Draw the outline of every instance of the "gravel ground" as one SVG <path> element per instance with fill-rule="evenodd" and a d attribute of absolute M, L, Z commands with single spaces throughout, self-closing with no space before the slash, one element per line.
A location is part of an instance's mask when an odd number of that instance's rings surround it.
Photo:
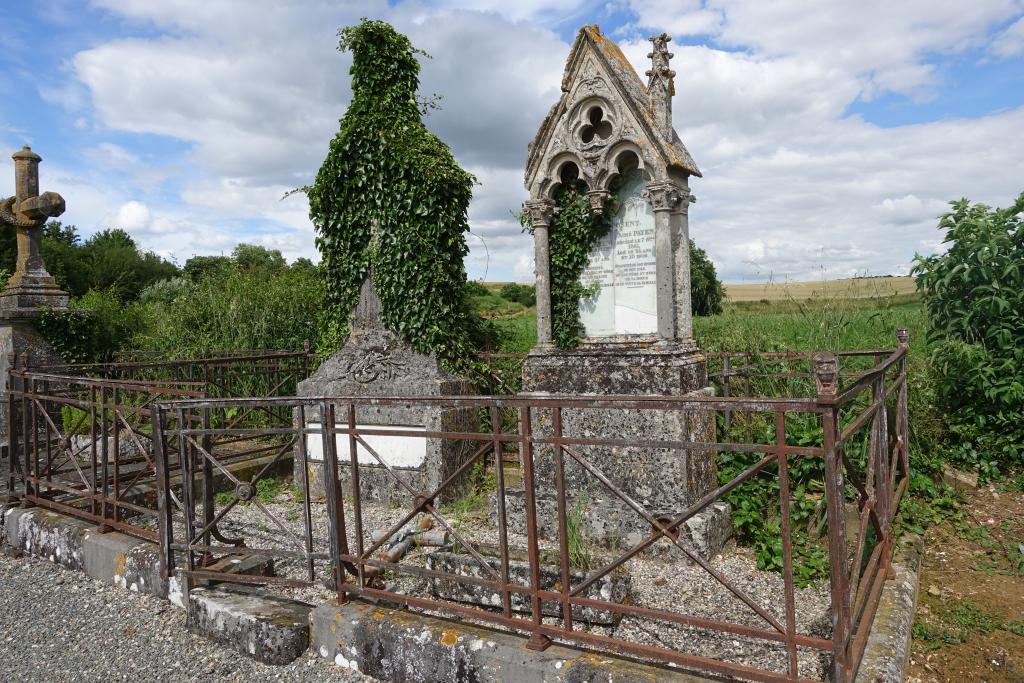
<path fill-rule="evenodd" d="M 165 601 L 109 586 L 40 560 L 23 557 L 17 560 L 0 553 L 0 657 L 5 662 L 3 679 L 20 683 L 57 683 L 115 681 L 149 682 L 164 681 L 300 681 L 307 682 L 370 681 L 374 679 L 329 664 L 310 651 L 289 666 L 266 666 L 186 631 L 185 614 Z"/>

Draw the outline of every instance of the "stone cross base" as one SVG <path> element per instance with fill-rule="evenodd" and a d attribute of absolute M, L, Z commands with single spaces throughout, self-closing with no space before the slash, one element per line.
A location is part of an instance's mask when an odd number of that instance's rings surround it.
<path fill-rule="evenodd" d="M 0 315 L 33 317 L 39 313 L 38 309 L 43 308 L 62 309 L 68 307 L 69 295 L 60 288 L 54 278 L 44 269 L 14 274 L 6 287 L 0 294 Z"/>
<path fill-rule="evenodd" d="M 655 518 L 666 518 L 682 512 L 718 484 L 711 450 L 638 446 L 591 446 L 569 445 L 563 459 L 567 511 L 575 516 L 588 542 L 607 547 L 626 547 L 650 535 L 651 525 L 584 467 L 568 451 L 577 454 L 598 470 L 617 488 Z M 642 396 L 679 396 L 708 393 L 705 359 L 692 343 L 669 345 L 650 343 L 591 345 L 572 351 L 535 351 L 526 360 L 523 371 L 524 392 L 536 394 L 568 394 L 581 399 L 613 395 Z M 715 442 L 716 433 L 715 412 L 690 408 L 680 410 L 563 408 L 561 412 L 562 434 L 569 437 L 640 441 Z M 534 448 L 534 472 L 540 533 L 546 538 L 557 540 L 555 449 L 550 445 L 540 445 Z M 730 533 L 728 510 L 711 515 L 687 531 L 694 545 L 706 552 L 716 553 Z M 534 435 L 554 435 L 553 410 L 536 410 L 533 416 Z M 517 527 L 524 521 L 522 515 L 510 515 L 510 526 Z"/>
<path fill-rule="evenodd" d="M 8 371 L 15 359 L 26 353 L 31 366 L 63 363 L 62 359 L 44 338 L 35 330 L 29 318 L 14 318 L 2 315 L 10 311 L 0 311 L 0 386 L 0 450 L 6 451 L 8 430 L 8 403 L 7 396 L 10 380 Z"/>

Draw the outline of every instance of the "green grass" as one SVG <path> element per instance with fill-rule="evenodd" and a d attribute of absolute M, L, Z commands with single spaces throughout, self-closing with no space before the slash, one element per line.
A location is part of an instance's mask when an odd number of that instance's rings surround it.
<path fill-rule="evenodd" d="M 920 614 L 912 626 L 912 638 L 932 650 L 965 642 L 973 635 L 983 635 L 998 630 L 1003 630 L 1018 636 L 1024 636 L 1024 624 L 1021 620 L 1007 621 L 966 600 L 959 600 L 946 607 L 937 607 L 932 609 L 928 621 Z"/>

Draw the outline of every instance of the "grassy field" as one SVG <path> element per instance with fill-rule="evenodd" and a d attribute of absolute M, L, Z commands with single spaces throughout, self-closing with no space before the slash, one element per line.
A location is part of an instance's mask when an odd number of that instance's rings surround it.
<path fill-rule="evenodd" d="M 725 288 L 729 302 L 803 300 L 815 298 L 882 298 L 900 295 L 913 295 L 916 291 L 913 277 L 907 276 L 893 277 L 856 278 L 852 279 L 793 282 L 779 282 L 748 284 L 726 284 Z"/>

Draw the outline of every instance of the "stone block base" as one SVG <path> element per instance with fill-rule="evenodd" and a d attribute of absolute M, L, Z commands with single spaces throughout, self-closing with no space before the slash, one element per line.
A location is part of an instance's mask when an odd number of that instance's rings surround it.
<path fill-rule="evenodd" d="M 340 606 L 322 605 L 312 611 L 312 645 L 318 653 L 336 664 L 383 681 L 407 683 L 505 683 L 649 683 L 653 681 L 672 683 L 694 683 L 716 680 L 676 669 L 640 663 L 606 654 L 596 654 L 572 648 L 553 645 L 541 652 L 526 649 L 524 636 L 500 632 L 478 626 L 355 602 Z"/>
<path fill-rule="evenodd" d="M 583 501 L 586 509 L 579 517 L 582 536 L 586 542 L 603 548 L 623 551 L 647 538 L 651 532 L 651 526 L 638 514 L 615 496 L 599 497 L 591 495 Z M 692 517 L 679 527 L 683 538 L 697 554 L 707 560 L 720 552 L 733 533 L 730 505 L 718 501 Z M 538 537 L 557 543 L 558 532 L 556 499 L 548 494 L 536 498 Z M 526 535 L 525 500 L 522 491 L 507 491 L 506 496 L 506 512 L 509 529 L 519 534 Z M 644 552 L 661 556 L 682 557 L 680 551 L 666 539 L 661 539 Z M 666 511 L 660 514 L 653 514 L 657 518 L 669 518 L 679 511 Z M 572 496 L 566 506 L 569 514 L 575 514 Z M 492 518 L 496 506 L 492 504 Z"/>
<path fill-rule="evenodd" d="M 266 664 L 286 664 L 296 660 L 309 646 L 309 615 L 312 607 L 303 603 L 260 593 L 247 587 L 222 585 L 214 588 L 195 588 L 190 591 L 187 624 L 190 631 L 225 644 Z"/>
<path fill-rule="evenodd" d="M 433 577 L 430 581 L 430 589 L 433 596 L 445 600 L 450 600 L 501 609 L 502 605 L 501 594 L 484 587 Z M 470 555 L 447 552 L 435 552 L 427 555 L 427 567 L 432 570 L 461 576 L 491 578 L 478 561 Z M 582 597 L 622 604 L 630 602 L 631 575 L 624 571 L 615 571 L 590 587 Z M 604 625 L 617 625 L 623 616 L 619 613 L 580 606 L 573 606 L 573 621 Z M 540 584 L 542 589 L 555 591 L 559 590 L 561 583 L 560 567 L 556 564 L 542 564 L 540 568 Z M 521 560 L 509 559 L 509 582 L 525 586 L 529 585 L 529 564 Z M 510 604 L 512 611 L 529 614 L 531 606 L 528 596 L 522 593 L 510 593 Z M 562 604 L 550 601 L 542 601 L 542 613 L 548 616 L 562 618 Z M 570 575 L 572 585 L 580 583 L 587 577 L 583 571 L 571 570 Z M 500 559 L 484 556 L 495 571 L 500 569 Z M 545 561 L 552 558 L 541 558 Z"/>

